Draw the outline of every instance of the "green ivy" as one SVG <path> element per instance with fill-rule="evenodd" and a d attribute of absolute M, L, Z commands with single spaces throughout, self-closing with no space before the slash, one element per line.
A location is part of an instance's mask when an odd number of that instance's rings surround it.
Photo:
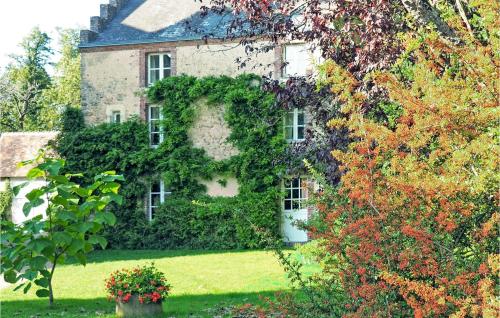
<path fill-rule="evenodd" d="M 113 169 L 126 178 L 121 193 L 124 197 L 124 205 L 111 207 L 118 218 L 118 223 L 105 234 L 113 248 L 252 248 L 262 246 L 257 233 L 261 228 L 278 236 L 281 192 L 280 180 L 285 171 L 284 158 L 287 146 L 281 127 L 283 111 L 277 106 L 274 96 L 260 89 L 260 77 L 253 75 L 243 75 L 236 78 L 222 77 L 197 78 L 189 76 L 170 77 L 158 82 L 147 91 L 148 100 L 153 104 L 162 104 L 164 141 L 158 148 L 150 148 L 147 125 L 136 118 L 120 124 L 106 124 L 75 130 L 64 130 L 58 141 L 58 152 L 66 158 L 68 169 L 73 172 L 81 171 L 90 176 L 96 172 Z M 211 107 L 224 112 L 224 118 L 231 131 L 228 141 L 240 152 L 227 160 L 217 161 L 209 157 L 203 149 L 195 148 L 188 134 L 198 115 L 197 101 L 202 100 Z M 145 217 L 145 201 L 151 179 L 160 178 L 173 193 L 157 213 L 154 221 L 150 222 Z M 206 188 L 199 180 L 215 180 L 224 186 L 230 176 L 237 177 L 240 187 L 240 194 L 232 198 L 211 198 L 206 195 Z M 72 110 L 68 117 L 79 119 Z"/>
<path fill-rule="evenodd" d="M 12 202 L 14 195 L 13 196 L 13 191 L 10 185 L 10 181 L 7 179 L 5 186 L 5 191 L 0 191 L 0 220 L 6 220 L 10 221 L 12 216 L 11 214 L 11 210 Z"/>

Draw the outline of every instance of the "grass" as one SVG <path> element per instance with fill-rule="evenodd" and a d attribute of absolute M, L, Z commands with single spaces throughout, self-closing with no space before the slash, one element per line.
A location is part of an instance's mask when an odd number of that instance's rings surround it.
<path fill-rule="evenodd" d="M 288 290 L 289 286 L 286 275 L 271 252 L 263 251 L 234 251 L 228 252 L 206 251 L 102 251 L 91 254 L 86 267 L 75 264 L 62 265 L 56 271 L 54 276 L 55 304 L 54 308 L 49 308 L 47 299 L 38 299 L 31 290 L 26 296 L 21 291 L 13 292 L 11 287 L 1 290 L 0 299 L 1 317 L 114 317 L 114 303 L 107 301 L 103 281 L 114 270 L 133 267 L 153 261 L 158 268 L 165 273 L 173 288 L 171 296 L 164 303 L 165 317 L 214 317 L 213 309 L 220 305 L 226 305 L 250 303 L 262 303 L 260 296 L 273 297 L 274 292 Z M 305 271 L 310 272 L 315 271 L 315 265 L 306 265 Z"/>

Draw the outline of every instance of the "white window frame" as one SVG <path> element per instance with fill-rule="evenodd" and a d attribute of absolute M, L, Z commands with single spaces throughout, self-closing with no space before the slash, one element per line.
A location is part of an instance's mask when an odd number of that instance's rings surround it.
<path fill-rule="evenodd" d="M 283 190 L 286 194 L 282 201 L 283 212 L 289 212 L 306 209 L 309 207 L 304 204 L 308 199 L 308 194 L 309 190 L 307 185 L 309 178 L 302 176 L 297 177 L 289 177 L 284 180 L 282 184 Z M 293 195 L 293 190 L 299 189 L 299 197 L 295 198 Z M 297 188 L 293 185 L 293 181 L 298 179 L 299 184 Z M 286 209 L 286 201 L 290 201 L 290 205 L 291 209 Z M 290 181 L 290 185 L 288 188 L 286 184 L 287 180 Z M 297 208 L 294 208 L 294 202 L 297 202 L 298 206 Z"/>
<path fill-rule="evenodd" d="M 286 112 L 285 117 L 283 120 L 283 126 L 285 137 L 288 142 L 302 141 L 305 140 L 305 131 L 307 124 L 307 118 L 306 114 L 305 109 L 301 109 L 295 108 L 294 109 Z M 292 125 L 287 125 L 287 116 L 292 113 L 293 113 L 293 121 Z M 287 133 L 287 128 L 290 128 L 288 127 L 292 127 L 292 139 L 288 138 Z M 303 124 L 299 125 L 299 120 L 298 122 L 299 114 L 303 114 L 304 120 Z M 304 130 L 302 138 L 299 138 L 299 128 L 303 128 Z"/>
<path fill-rule="evenodd" d="M 155 105 L 149 105 L 148 108 L 148 126 L 150 142 L 150 146 L 153 148 L 157 148 L 163 142 L 164 138 L 163 128 L 161 124 L 161 122 L 163 119 L 162 109 L 161 106 Z M 154 132 L 152 131 L 152 127 L 154 122 L 159 122 L 160 131 L 158 132 Z M 158 108 L 159 116 L 159 118 L 152 118 L 152 108 Z M 159 144 L 156 145 L 151 142 L 153 142 L 153 138 L 151 137 L 155 134 L 159 134 Z"/>
<path fill-rule="evenodd" d="M 153 195 L 160 195 L 160 204 L 164 204 L 166 197 L 170 196 L 173 193 L 169 191 L 165 191 L 165 187 L 163 179 L 159 181 L 160 185 L 160 192 L 154 192 L 152 191 L 153 187 L 153 183 L 150 184 L 149 195 L 148 216 L 148 220 L 151 221 L 153 220 L 153 209 L 158 208 L 161 206 L 153 206 Z"/>
<path fill-rule="evenodd" d="M 310 56 L 307 56 L 305 61 L 302 61 L 303 64 L 305 68 L 304 70 L 304 74 L 289 74 L 291 64 L 293 63 L 288 56 L 288 48 L 293 47 L 302 47 L 302 50 L 307 54 L 305 55 L 309 55 L 309 52 L 305 43 L 291 43 L 283 46 L 283 63 L 285 64 L 282 70 L 282 78 L 286 79 L 292 77 L 303 77 L 307 76 L 308 71 L 310 66 L 311 66 Z"/>
<path fill-rule="evenodd" d="M 147 55 L 148 64 L 147 77 L 148 86 L 149 86 L 153 85 L 156 81 L 152 83 L 151 76 L 151 71 L 159 71 L 159 76 L 157 81 L 162 80 L 164 77 L 165 79 L 164 73 L 165 69 L 170 71 L 170 77 L 172 74 L 172 57 L 170 53 L 153 53 Z M 152 57 L 153 57 L 158 55 L 159 59 L 159 67 L 152 67 L 151 65 Z M 171 62 L 169 67 L 165 67 L 164 64 L 164 56 L 168 56 L 169 57 Z"/>
<path fill-rule="evenodd" d="M 119 111 L 112 111 L 111 116 L 111 120 L 110 118 L 111 123 L 113 123 L 117 124 L 121 123 L 121 112 Z M 118 117 L 118 121 L 117 119 Z"/>

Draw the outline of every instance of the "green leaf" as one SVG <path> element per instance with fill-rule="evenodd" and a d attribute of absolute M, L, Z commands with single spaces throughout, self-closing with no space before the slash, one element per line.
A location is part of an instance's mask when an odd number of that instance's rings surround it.
<path fill-rule="evenodd" d="M 79 207 L 79 211 L 82 212 L 88 213 L 89 212 L 96 207 L 96 202 L 91 201 L 93 202 L 86 201 L 88 202 L 85 202 L 81 205 Z"/>
<path fill-rule="evenodd" d="M 26 198 L 30 201 L 32 201 L 38 198 L 44 194 L 45 192 L 41 189 L 35 189 L 26 194 Z"/>
<path fill-rule="evenodd" d="M 34 282 L 34 283 L 39 286 L 45 288 L 47 288 L 49 284 L 49 280 L 47 278 L 43 277 L 39 279 L 36 279 Z"/>
<path fill-rule="evenodd" d="M 94 227 L 94 224 L 90 222 L 84 222 L 77 225 L 76 228 L 79 233 L 84 234 Z"/>
<path fill-rule="evenodd" d="M 33 269 L 38 270 L 42 270 L 46 268 L 46 263 L 47 265 L 48 260 L 46 257 L 40 256 L 36 256 L 30 260 L 30 267 Z"/>
<path fill-rule="evenodd" d="M 46 202 L 44 200 L 40 198 L 36 198 L 35 200 L 30 201 L 31 207 L 32 208 L 34 208 L 40 206 Z"/>
<path fill-rule="evenodd" d="M 57 212 L 57 217 L 64 221 L 78 221 L 78 219 L 75 213 L 65 210 Z"/>
<path fill-rule="evenodd" d="M 16 291 L 22 288 L 25 284 L 26 283 L 21 283 L 23 284 L 19 284 L 19 285 L 15 287 L 13 291 Z"/>
<path fill-rule="evenodd" d="M 53 239 L 56 244 L 63 245 L 68 245 L 71 243 L 72 239 L 72 237 L 68 234 L 64 232 L 55 232 L 53 235 Z"/>
<path fill-rule="evenodd" d="M 13 284 L 17 282 L 17 275 L 15 271 L 11 270 L 4 272 L 4 280 L 8 283 L 9 283 Z"/>
<path fill-rule="evenodd" d="M 30 281 L 25 287 L 23 290 L 23 293 L 26 294 L 27 294 L 27 293 L 31 287 L 32 285 L 32 284 Z"/>
<path fill-rule="evenodd" d="M 36 291 L 36 295 L 41 298 L 48 297 L 49 297 L 50 293 L 49 294 L 49 290 L 45 289 L 40 289 Z"/>
<path fill-rule="evenodd" d="M 122 205 L 123 203 L 123 197 L 120 195 L 112 193 L 109 193 L 111 194 L 107 194 L 110 196 L 111 200 L 117 203 L 118 205 Z"/>
<path fill-rule="evenodd" d="M 23 210 L 22 208 L 23 214 L 27 217 L 29 215 L 32 208 L 31 202 L 26 202 L 23 206 Z"/>
<path fill-rule="evenodd" d="M 30 179 L 34 179 L 41 178 L 45 176 L 45 172 L 39 168 L 35 167 L 36 168 L 32 168 L 27 174 L 27 178 Z"/>
<path fill-rule="evenodd" d="M 104 237 L 96 235 L 92 235 L 94 236 L 90 236 L 89 241 L 90 243 L 95 244 L 99 244 L 103 250 L 104 249 L 105 249 L 108 243 L 106 239 Z"/>
<path fill-rule="evenodd" d="M 21 189 L 25 187 L 28 183 L 29 182 L 25 182 L 23 183 L 13 187 L 12 190 L 13 190 L 14 196 L 18 196 Z"/>
<path fill-rule="evenodd" d="M 76 188 L 74 191 L 81 197 L 87 197 L 91 195 L 92 194 L 92 190 L 84 188 Z"/>
<path fill-rule="evenodd" d="M 113 213 L 109 212 L 104 212 L 103 215 L 104 219 L 106 222 L 108 224 L 112 226 L 115 225 L 116 221 L 116 217 Z"/>
<path fill-rule="evenodd" d="M 67 176 L 56 175 L 52 175 L 47 177 L 48 180 L 55 181 L 56 183 L 63 184 L 68 184 L 69 182 L 69 180 Z"/>
<path fill-rule="evenodd" d="M 45 162 L 43 163 L 38 166 L 39 168 L 49 172 L 51 176 L 59 175 L 59 173 L 60 169 L 64 166 L 65 162 L 64 160 L 60 159 L 52 159 Z"/>
<path fill-rule="evenodd" d="M 74 255 L 84 247 L 85 241 L 84 241 L 80 239 L 73 239 L 73 240 L 67 251 L 70 255 Z"/>
<path fill-rule="evenodd" d="M 117 194 L 120 187 L 120 184 L 119 184 L 115 182 L 108 182 L 110 183 L 105 183 L 102 187 L 101 185 L 101 189 L 103 193 L 107 193 L 111 192 Z"/>
<path fill-rule="evenodd" d="M 31 249 L 39 254 L 43 254 L 41 253 L 47 248 L 52 246 L 53 244 L 54 243 L 45 238 L 36 238 L 38 239 L 34 239 L 27 244 L 27 246 L 30 250 Z"/>

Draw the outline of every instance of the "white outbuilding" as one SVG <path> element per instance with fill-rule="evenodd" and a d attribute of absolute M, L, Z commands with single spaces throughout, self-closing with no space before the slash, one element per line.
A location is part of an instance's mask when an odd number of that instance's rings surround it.
<path fill-rule="evenodd" d="M 48 143 L 56 138 L 58 132 L 9 132 L 0 134 L 0 192 L 11 191 L 7 188 L 12 188 L 20 184 L 27 182 L 27 184 L 17 195 L 13 197 L 9 217 L 13 223 L 18 224 L 23 222 L 37 215 L 44 215 L 48 205 L 44 204 L 32 210 L 28 216 L 25 216 L 23 212 L 23 205 L 27 202 L 26 195 L 32 190 L 40 187 L 44 185 L 44 181 L 40 179 L 36 180 L 28 180 L 26 176 L 28 172 L 32 167 L 31 166 L 17 167 L 18 163 L 33 159 L 37 156 L 39 149 L 46 147 Z"/>

